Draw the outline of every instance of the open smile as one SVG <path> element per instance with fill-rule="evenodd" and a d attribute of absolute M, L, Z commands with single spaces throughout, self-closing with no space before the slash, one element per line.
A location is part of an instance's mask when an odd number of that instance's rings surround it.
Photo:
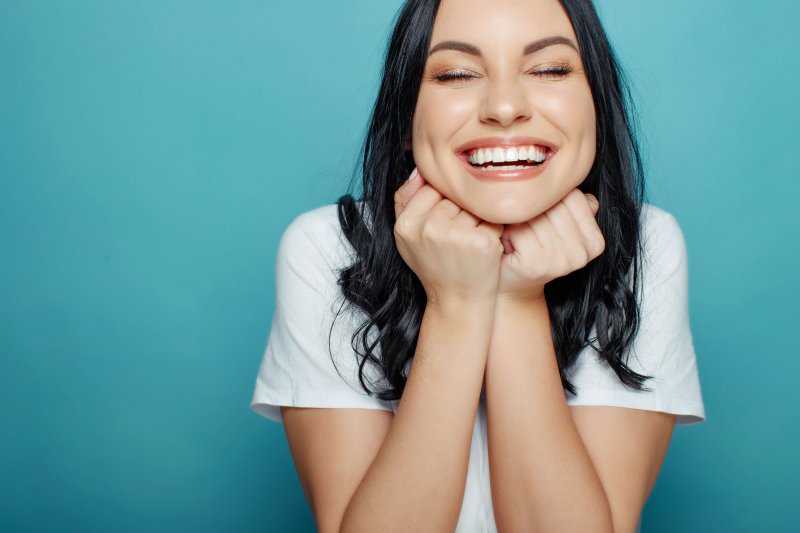
<path fill-rule="evenodd" d="M 527 138 L 514 138 L 508 139 L 488 138 L 471 142 L 461 148 L 457 153 L 459 160 L 469 169 L 471 174 L 480 179 L 506 181 L 532 178 L 542 173 L 557 152 L 556 148 L 550 144 L 537 139 Z"/>

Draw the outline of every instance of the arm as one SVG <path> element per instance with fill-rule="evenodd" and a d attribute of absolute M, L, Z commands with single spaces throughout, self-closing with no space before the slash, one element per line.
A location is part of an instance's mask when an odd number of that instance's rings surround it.
<path fill-rule="evenodd" d="M 437 191 L 419 179 L 408 181 L 396 194 L 395 238 L 401 256 L 419 277 L 428 295 L 410 371 L 396 414 L 391 421 L 374 413 L 323 409 L 293 414 L 286 418 L 287 433 L 300 477 L 321 531 L 454 531 L 460 514 L 466 479 L 471 439 L 489 346 L 502 246 L 499 240 L 503 227 L 486 224 L 442 197 Z"/>
<path fill-rule="evenodd" d="M 543 291 L 544 283 L 580 268 L 603 251 L 604 242 L 593 218 L 598 208 L 597 200 L 572 192 L 549 211 L 530 222 L 509 228 L 510 251 L 504 258 L 505 276 L 501 275 L 501 296 L 497 303 L 486 372 L 486 389 L 490 470 L 495 518 L 501 531 L 529 531 L 632 532 L 665 455 L 675 417 L 666 413 L 604 406 L 568 407 L 559 375 L 548 310 Z"/>
<path fill-rule="evenodd" d="M 646 499 L 654 483 L 665 455 L 675 419 L 674 415 L 659 412 L 600 406 L 567 406 L 555 357 L 546 302 L 543 298 L 526 305 L 516 302 L 498 302 L 486 372 L 488 433 L 493 506 L 500 531 L 530 531 L 633 532 Z"/>
<path fill-rule="evenodd" d="M 459 516 L 464 492 L 473 424 L 479 398 L 493 313 L 493 301 L 491 305 L 429 306 L 424 314 L 414 360 L 396 416 L 382 410 L 283 408 L 285 430 L 300 481 L 320 532 L 375 531 L 378 523 L 381 531 L 454 531 Z"/>
<path fill-rule="evenodd" d="M 563 531 L 612 532 L 610 509 L 600 481 L 568 411 L 559 374 L 550 332 L 550 325 L 546 302 L 542 299 L 527 305 L 503 302 L 498 304 L 486 372 L 486 386 L 489 457 L 493 503 L 497 525 L 500 531 Z"/>
<path fill-rule="evenodd" d="M 341 531 L 375 531 L 378 523 L 381 531 L 454 531 L 460 513 L 466 479 L 472 431 L 481 389 L 494 304 L 459 306 L 429 306 L 424 314 L 415 356 L 404 392 L 390 430 L 375 459 L 354 494 L 344 514 Z"/>

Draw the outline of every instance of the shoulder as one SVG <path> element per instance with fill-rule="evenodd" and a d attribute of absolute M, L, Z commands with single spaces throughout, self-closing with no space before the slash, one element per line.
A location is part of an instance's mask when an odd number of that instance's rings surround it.
<path fill-rule="evenodd" d="M 671 213 L 660 207 L 646 203 L 642 205 L 640 215 L 640 234 L 642 255 L 642 267 L 645 272 L 650 274 L 651 281 L 657 281 L 673 275 L 686 266 L 686 244 L 683 232 L 677 220 Z"/>
<path fill-rule="evenodd" d="M 338 220 L 336 204 L 327 204 L 301 213 L 295 216 L 285 229 L 281 239 L 284 240 L 303 243 L 307 245 L 312 243 L 321 244 L 329 243 L 331 237 L 337 236 L 340 231 Z"/>
<path fill-rule="evenodd" d="M 576 388 L 576 396 L 568 399 L 568 405 L 610 405 L 677 414 L 676 425 L 685 425 L 705 420 L 705 415 L 688 309 L 688 275 L 686 249 L 683 233 L 675 217 L 667 211 L 651 204 L 643 204 L 640 214 L 641 258 L 640 268 L 641 282 L 637 291 L 640 314 L 639 328 L 623 360 L 630 370 L 650 378 L 644 384 L 646 390 L 638 391 L 625 386 L 606 359 L 598 357 L 593 347 L 587 345 L 581 353 L 575 366 L 572 381 Z M 591 335 L 598 332 L 594 323 Z"/>
<path fill-rule="evenodd" d="M 295 217 L 284 230 L 280 240 L 278 255 L 279 261 L 293 263 L 297 268 L 302 270 L 331 271 L 342 266 L 352 258 L 352 248 L 343 233 L 339 223 L 336 204 L 328 204 L 302 212 Z"/>
<path fill-rule="evenodd" d="M 683 241 L 683 234 L 679 224 L 675 217 L 669 212 L 662 208 L 652 204 L 643 203 L 640 213 L 640 221 L 641 235 L 644 242 L 652 246 L 658 244 L 663 244 L 679 240 Z"/>

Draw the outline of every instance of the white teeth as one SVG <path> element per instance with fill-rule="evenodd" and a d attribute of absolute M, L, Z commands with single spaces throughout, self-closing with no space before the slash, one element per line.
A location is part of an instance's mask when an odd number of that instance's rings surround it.
<path fill-rule="evenodd" d="M 525 169 L 532 168 L 532 165 L 507 165 L 499 166 L 488 165 L 488 166 L 479 168 L 483 171 L 490 171 L 497 170 L 495 171 L 507 170 L 505 171 L 512 170 L 520 170 Z"/>
<path fill-rule="evenodd" d="M 533 161 L 538 163 L 543 162 L 546 158 L 546 150 L 531 145 L 529 146 L 513 147 L 506 149 L 500 147 L 492 148 L 480 148 L 472 151 L 468 158 L 471 163 L 477 165 L 492 162 Z"/>

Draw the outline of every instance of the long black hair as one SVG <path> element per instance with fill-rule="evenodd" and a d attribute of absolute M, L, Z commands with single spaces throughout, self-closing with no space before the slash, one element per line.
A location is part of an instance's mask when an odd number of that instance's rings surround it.
<path fill-rule="evenodd" d="M 408 365 L 415 353 L 420 325 L 427 300 L 420 280 L 401 258 L 394 241 L 394 194 L 415 166 L 412 153 L 404 148 L 411 126 L 439 0 L 408 0 L 399 11 L 386 54 L 382 80 L 360 156 L 363 192 L 360 202 L 347 193 L 337 200 L 338 219 L 343 233 L 355 251 L 354 263 L 338 271 L 338 282 L 343 297 L 336 319 L 346 305 L 361 310 L 366 317 L 350 339 L 359 360 L 359 382 L 366 392 L 382 400 L 399 400 L 405 387 Z M 563 387 L 572 395 L 577 394 L 567 375 L 583 348 L 589 346 L 612 368 L 622 383 L 635 390 L 648 390 L 642 383 L 652 377 L 636 373 L 625 364 L 626 353 L 639 328 L 639 309 L 636 296 L 640 283 L 640 235 L 639 218 L 644 196 L 643 168 L 637 143 L 635 115 L 627 83 L 591 0 L 560 0 L 575 31 L 596 110 L 596 155 L 592 168 L 579 189 L 596 196 L 600 204 L 597 220 L 606 242 L 604 253 L 583 268 L 545 284 L 545 295 L 551 319 L 552 335 Z M 364 369 L 366 364 L 376 365 L 389 387 L 373 392 L 364 379 Z M 593 326 L 597 335 L 590 338 Z"/>

